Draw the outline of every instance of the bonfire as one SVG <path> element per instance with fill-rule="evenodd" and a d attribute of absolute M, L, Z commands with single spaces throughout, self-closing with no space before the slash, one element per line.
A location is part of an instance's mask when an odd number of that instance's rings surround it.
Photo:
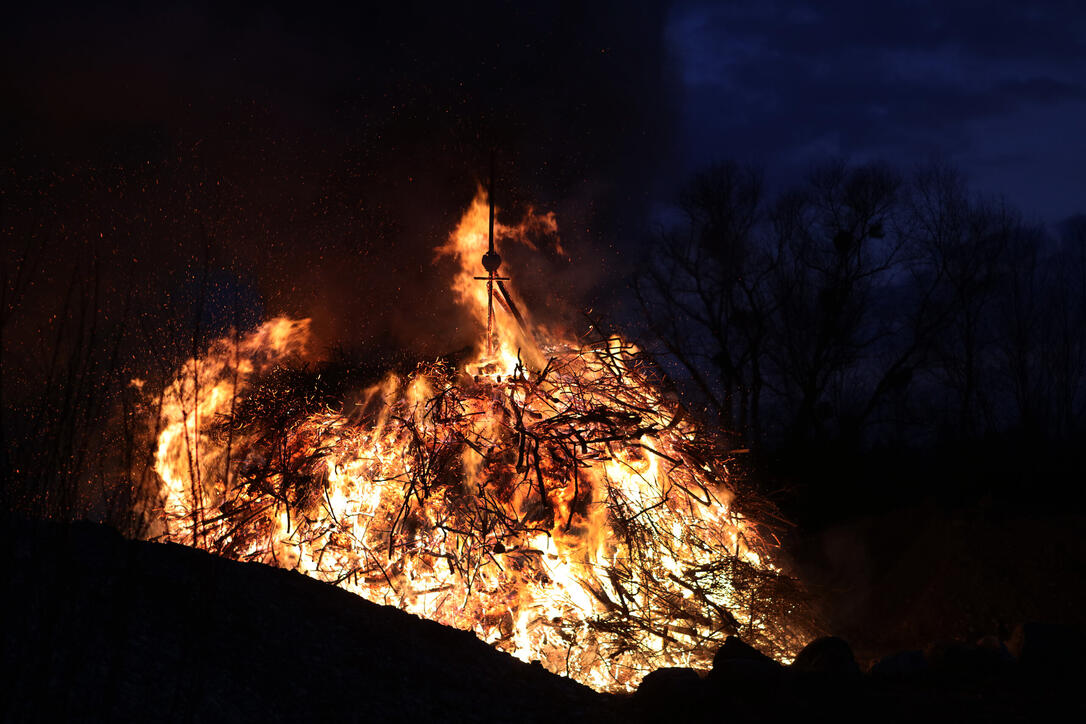
<path fill-rule="evenodd" d="M 780 567 L 773 508 L 735 475 L 726 437 L 705 428 L 683 409 L 654 362 L 621 337 L 596 333 L 576 340 L 539 328 L 501 275 L 493 244 L 524 241 L 528 230 L 554 233 L 555 218 L 530 214 L 519 226 L 498 225 L 482 190 L 437 254 L 452 256 L 460 267 L 452 286 L 458 301 L 473 312 L 480 332 L 477 352 L 467 362 L 432 361 L 354 392 L 342 367 L 311 363 L 308 319 L 275 318 L 249 333 L 229 335 L 183 366 L 156 397 L 159 537 L 231 557 L 289 568 L 434 621 L 474 632 L 495 647 L 601 690 L 630 690 L 650 671 L 667 665 L 707 669 L 721 640 L 734 633 L 778 658 L 787 659 L 806 636 L 802 591 Z"/>

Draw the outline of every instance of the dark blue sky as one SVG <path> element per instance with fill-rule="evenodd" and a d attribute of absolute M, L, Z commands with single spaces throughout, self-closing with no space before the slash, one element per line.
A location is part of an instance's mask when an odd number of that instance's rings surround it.
<path fill-rule="evenodd" d="M 622 293 L 645 242 L 654 239 L 650 211 L 668 207 L 693 170 L 728 157 L 763 165 L 771 182 L 794 183 L 814 164 L 839 155 L 857 162 L 881 158 L 903 169 L 934 157 L 959 165 L 979 192 L 1004 195 L 1031 220 L 1055 223 L 1086 208 L 1086 2 L 1009 3 L 943 2 L 700 2 L 693 0 L 483 1 L 471 10 L 414 0 L 381 5 L 307 6 L 294 3 L 167 2 L 147 7 L 125 0 L 90 5 L 71 3 L 23 5 L 0 23 L 0 188 L 8 212 L 35 226 L 44 213 L 76 244 L 95 237 L 112 257 L 139 259 L 151 269 L 189 274 L 200 265 L 204 224 L 223 247 L 218 265 L 252 277 L 268 308 L 326 317 L 337 338 L 362 337 L 355 319 L 372 319 L 373 335 L 409 333 L 414 342 L 423 318 L 443 345 L 454 322 L 443 317 L 445 279 L 429 260 L 486 173 L 490 149 L 499 149 L 499 204 L 514 217 L 528 204 L 556 213 L 569 257 L 548 259 L 517 283 L 526 298 L 570 300 L 569 309 L 603 306 Z M 392 308 L 402 319 L 372 313 Z"/>
<path fill-rule="evenodd" d="M 623 198 L 668 198 L 691 170 L 723 157 L 754 161 L 782 180 L 793 180 L 814 162 L 835 155 L 861 161 L 879 157 L 903 166 L 935 156 L 957 163 L 984 193 L 1004 193 L 1027 213 L 1051 222 L 1086 209 L 1086 5 L 1075 0 L 1033 2 L 801 0 L 602 0 L 598 2 L 488 2 L 473 14 L 411 1 L 376 9 L 175 2 L 144 9 L 123 0 L 94 6 L 25 7 L 0 30 L 0 86 L 6 100 L 0 118 L 15 137 L 53 127 L 49 145 L 83 138 L 85 128 L 104 123 L 157 124 L 172 135 L 215 136 L 255 103 L 291 138 L 317 133 L 325 147 L 381 126 L 368 147 L 384 146 L 404 167 L 404 150 L 442 143 L 442 158 L 452 164 L 451 145 L 501 146 L 507 163 L 522 166 L 516 185 L 542 203 L 575 193 L 589 204 L 590 189 L 606 188 Z"/>
<path fill-rule="evenodd" d="M 717 158 L 730 157 L 764 164 L 771 175 L 791 181 L 813 162 L 835 155 L 859 161 L 880 157 L 903 167 L 933 157 L 950 160 L 965 171 L 978 192 L 1004 195 L 1030 218 L 1051 222 L 1086 211 L 1086 2 L 1049 0 L 1044 2 L 900 1 L 837 0 L 828 2 L 749 1 L 703 2 L 688 0 L 675 3 L 669 11 L 666 35 L 679 81 L 680 170 L 685 171 Z"/>

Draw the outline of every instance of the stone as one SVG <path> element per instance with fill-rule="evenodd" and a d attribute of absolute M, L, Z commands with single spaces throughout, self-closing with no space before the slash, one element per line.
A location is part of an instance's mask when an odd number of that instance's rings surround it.
<path fill-rule="evenodd" d="M 669 667 L 659 669 L 651 672 L 644 678 L 635 693 L 636 699 L 655 698 L 661 696 L 668 696 L 698 688 L 702 683 L 701 678 L 694 669 L 682 667 Z"/>
<path fill-rule="evenodd" d="M 870 673 L 874 678 L 908 681 L 914 681 L 928 674 L 929 669 L 928 662 L 923 652 L 919 650 L 912 650 L 891 654 L 879 660 L 872 668 Z"/>
<path fill-rule="evenodd" d="M 697 722 L 706 720 L 710 709 L 708 705 L 706 684 L 695 670 L 682 667 L 672 667 L 659 669 L 649 673 L 642 681 L 632 698 L 637 719 L 646 722 L 672 722 L 681 713 L 683 720 Z"/>
<path fill-rule="evenodd" d="M 854 677 L 861 674 L 850 645 L 839 637 L 828 636 L 816 639 L 801 650 L 792 664 L 791 669 L 798 672 L 813 673 L 846 677 Z"/>
<path fill-rule="evenodd" d="M 1017 626 L 1007 644 L 1007 648 L 1026 672 L 1032 675 L 1048 675 L 1063 676 L 1080 675 L 1086 671 L 1086 661 L 1081 654 L 1086 647 L 1086 635 L 1082 630 L 1070 625 L 1035 622 L 1028 622 Z"/>
<path fill-rule="evenodd" d="M 776 662 L 752 646 L 744 642 L 739 638 L 735 636 L 728 636 L 724 643 L 718 650 L 715 656 L 713 665 L 715 669 L 719 661 L 741 659 Z"/>
<path fill-rule="evenodd" d="M 776 693 L 781 684 L 782 666 L 777 662 L 735 636 L 729 636 L 714 657 L 713 667 L 708 676 L 709 683 L 716 692 L 731 700 L 736 700 L 752 704 L 764 702 Z"/>
<path fill-rule="evenodd" d="M 1004 648 L 992 646 L 990 641 L 985 641 L 985 645 L 972 645 L 961 642 L 938 643 L 929 648 L 926 654 L 926 659 L 933 674 L 942 680 L 977 683 L 994 680 L 1007 673 L 1012 663 L 1012 659 Z"/>

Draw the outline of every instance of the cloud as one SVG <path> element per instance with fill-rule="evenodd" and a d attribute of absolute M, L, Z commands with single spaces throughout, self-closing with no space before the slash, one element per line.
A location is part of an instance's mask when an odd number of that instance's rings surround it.
<path fill-rule="evenodd" d="M 781 2 L 679 3 L 672 10 L 667 37 L 679 64 L 684 85 L 685 162 L 690 168 L 715 157 L 740 157 L 798 173 L 814 154 L 832 152 L 859 158 L 880 154 L 899 164 L 932 153 L 953 157 L 973 176 L 982 175 L 990 157 L 1007 155 L 977 128 L 1002 120 L 1028 135 L 1044 128 L 1027 125 L 1044 117 L 1051 128 L 1051 111 L 1074 108 L 1066 103 L 1086 98 L 1086 12 L 1074 3 L 1056 2 L 1002 6 L 997 10 L 974 2 L 906 2 L 870 3 L 841 1 L 818 3 Z M 1072 211 L 1052 205 L 1037 191 L 1019 198 L 1021 204 L 1058 217 Z M 1034 165 L 1060 167 L 1059 149 L 1035 148 Z"/>
<path fill-rule="evenodd" d="M 223 5 L 160 4 L 136 11 L 126 3 L 18 8 L 1 28 L 0 127 L 9 131 L 2 149 L 12 161 L 12 183 L 28 220 L 48 203 L 53 222 L 76 228 L 94 216 L 153 217 L 127 237 L 113 232 L 102 238 L 107 251 L 191 274 L 199 267 L 204 232 L 211 232 L 220 262 L 256 279 L 270 312 L 285 311 L 315 316 L 330 342 L 380 338 L 420 349 L 448 343 L 460 321 L 444 290 L 448 283 L 431 263 L 431 251 L 446 235 L 486 174 L 491 149 L 498 151 L 500 204 L 515 218 L 527 204 L 555 212 L 572 261 L 551 271 L 553 285 L 579 302 L 592 303 L 583 277 L 623 267 L 607 242 L 636 226 L 669 143 L 672 112 L 663 34 L 664 5 L 653 0 L 635 3 L 485 2 L 467 6 L 408 1 L 327 9 L 282 3 Z M 51 173 L 73 180 L 61 193 L 40 180 Z M 109 203 L 89 198 L 92 177 Z"/>

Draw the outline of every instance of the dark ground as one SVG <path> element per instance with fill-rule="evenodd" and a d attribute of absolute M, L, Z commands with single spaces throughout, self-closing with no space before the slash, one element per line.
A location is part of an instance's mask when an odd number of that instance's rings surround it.
<path fill-rule="evenodd" d="M 3 709 L 4 721 L 413 721 L 558 721 L 560 717 L 606 722 L 615 720 L 609 698 L 492 649 L 473 636 L 366 600 L 298 574 L 258 564 L 240 564 L 181 546 L 129 541 L 101 526 L 16 523 L 6 527 L 3 591 L 14 606 L 5 617 L 4 666 L 8 700 Z"/>
<path fill-rule="evenodd" d="M 811 586 L 828 630 L 850 641 L 862 666 L 893 652 L 931 647 L 950 640 L 974 642 L 987 635 L 1008 641 L 1018 623 L 1026 621 L 1057 621 L 1086 629 L 1086 536 L 1086 518 L 1074 508 L 1060 514 L 1027 511 L 1009 512 L 993 506 L 946 511 L 920 504 L 899 510 L 866 516 L 829 526 L 805 541 L 797 562 L 801 577 Z"/>
<path fill-rule="evenodd" d="M 5 525 L 3 586 L 9 606 L 4 622 L 3 667 L 6 695 L 1 709 L 4 721 L 546 721 L 550 722 L 667 721 L 1036 721 L 1069 704 L 1081 715 L 1084 703 L 1075 695 L 1083 674 L 1081 628 L 1030 625 L 1013 632 L 1007 646 L 992 638 L 981 646 L 944 640 L 923 652 L 890 655 L 865 674 L 871 650 L 912 636 L 915 642 L 954 627 L 994 590 L 1007 585 L 1016 593 L 989 601 L 999 615 L 1027 615 L 1052 597 L 1050 571 L 1040 565 L 1031 577 L 1018 562 L 1007 565 L 1004 578 L 993 575 L 989 552 L 1010 555 L 1018 544 L 1034 543 L 1030 560 L 1041 560 L 1081 541 L 1037 534 L 1022 522 L 916 528 L 917 544 L 888 563 L 872 553 L 869 591 L 840 590 L 826 604 L 847 606 L 829 613 L 860 634 L 859 667 L 849 647 L 839 639 L 816 640 L 787 668 L 729 638 L 707 675 L 681 669 L 655 671 L 632 697 L 605 696 L 492 649 L 472 636 L 360 598 L 298 574 L 258 564 L 241 564 L 176 545 L 128 541 L 102 525 L 9 522 Z M 883 520 L 826 534 L 827 549 L 848 544 L 850 534 L 869 542 L 908 520 Z M 875 619 L 885 623 L 877 636 L 861 631 Z M 930 583 L 905 592 L 900 586 L 923 579 Z"/>
<path fill-rule="evenodd" d="M 1009 438 L 983 446 L 951 446 L 943 451 L 853 453 L 801 459 L 792 477 L 803 482 L 792 488 L 783 512 L 797 524 L 790 539 L 784 540 L 784 552 L 794 555 L 797 574 L 812 590 L 827 630 L 850 641 L 862 666 L 898 650 L 927 648 L 953 639 L 972 643 L 987 635 L 1008 641 L 1017 625 L 1027 621 L 1054 621 L 1086 629 L 1086 521 L 1081 454 L 1071 442 L 1042 454 Z"/>

